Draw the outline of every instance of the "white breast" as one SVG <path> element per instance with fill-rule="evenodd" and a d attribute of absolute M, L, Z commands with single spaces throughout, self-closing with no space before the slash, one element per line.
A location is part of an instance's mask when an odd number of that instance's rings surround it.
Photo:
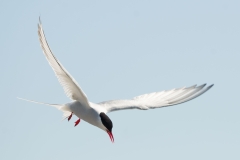
<path fill-rule="evenodd" d="M 106 130 L 105 126 L 103 126 L 99 114 L 104 111 L 101 111 L 101 106 L 99 109 L 97 105 L 98 104 L 90 103 L 91 106 L 87 106 L 83 104 L 82 104 L 78 101 L 74 101 L 65 105 L 67 106 L 69 111 L 71 112 L 79 118 L 101 129 Z"/>

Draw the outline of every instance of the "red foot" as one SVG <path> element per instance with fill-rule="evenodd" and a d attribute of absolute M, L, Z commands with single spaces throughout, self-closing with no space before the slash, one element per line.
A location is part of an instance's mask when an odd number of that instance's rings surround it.
<path fill-rule="evenodd" d="M 74 127 L 78 125 L 80 121 L 80 119 L 79 119 L 75 122 L 75 126 Z"/>
<path fill-rule="evenodd" d="M 72 117 L 72 112 L 71 114 L 68 118 L 68 122 Z"/>

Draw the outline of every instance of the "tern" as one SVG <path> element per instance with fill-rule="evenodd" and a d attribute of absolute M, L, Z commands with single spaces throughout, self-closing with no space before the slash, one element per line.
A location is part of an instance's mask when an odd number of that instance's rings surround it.
<path fill-rule="evenodd" d="M 199 86 L 195 85 L 190 87 L 186 87 L 169 90 L 147 94 L 141 95 L 128 100 L 116 100 L 106 101 L 99 103 L 93 103 L 89 101 L 86 95 L 75 80 L 67 71 L 59 61 L 54 55 L 49 46 L 45 37 L 41 21 L 39 18 L 38 29 L 38 34 L 40 42 L 41 47 L 46 58 L 48 62 L 52 68 L 58 80 L 62 86 L 66 94 L 72 101 L 72 102 L 64 104 L 51 104 L 43 103 L 25 99 L 19 98 L 20 99 L 28 101 L 47 105 L 52 106 L 63 112 L 64 118 L 70 120 L 74 114 L 76 116 L 79 118 L 75 123 L 75 126 L 77 126 L 81 119 L 105 131 L 109 136 L 111 141 L 114 142 L 114 137 L 112 133 L 113 124 L 110 118 L 106 114 L 110 112 L 121 110 L 132 109 L 136 109 L 145 110 L 158 108 L 176 105 L 182 103 L 189 101 L 201 95 L 210 89 L 213 85 L 206 86 L 206 84 L 200 85 Z"/>

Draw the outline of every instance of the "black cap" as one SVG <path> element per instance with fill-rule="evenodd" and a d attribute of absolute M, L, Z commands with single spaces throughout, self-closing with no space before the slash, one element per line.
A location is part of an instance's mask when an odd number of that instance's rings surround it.
<path fill-rule="evenodd" d="M 100 115 L 102 123 L 108 130 L 109 131 L 111 132 L 113 127 L 113 124 L 109 117 L 104 113 L 102 112 L 101 111 Z"/>

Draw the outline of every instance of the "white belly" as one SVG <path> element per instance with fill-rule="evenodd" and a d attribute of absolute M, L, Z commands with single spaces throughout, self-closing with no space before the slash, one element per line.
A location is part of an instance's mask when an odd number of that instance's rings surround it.
<path fill-rule="evenodd" d="M 79 101 L 75 101 L 71 103 L 68 103 L 67 105 L 70 112 L 71 112 L 79 118 L 91 124 L 104 130 L 105 130 L 105 127 L 103 126 L 98 112 L 89 106 L 82 105 Z"/>

